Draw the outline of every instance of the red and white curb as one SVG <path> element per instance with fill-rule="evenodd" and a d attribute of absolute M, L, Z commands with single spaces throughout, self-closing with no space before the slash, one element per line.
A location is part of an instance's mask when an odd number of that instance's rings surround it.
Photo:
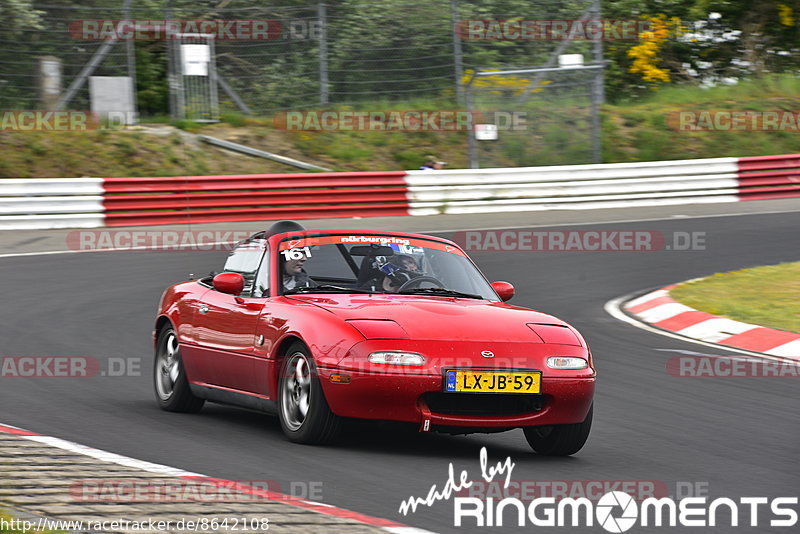
<path fill-rule="evenodd" d="M 203 481 L 214 484 L 225 483 L 239 492 L 248 495 L 256 496 L 263 500 L 271 500 L 328 516 L 349 520 L 381 529 L 392 534 L 436 534 L 430 531 L 336 507 L 332 505 L 306 500 L 275 492 L 187 471 L 177 468 L 136 459 L 82 445 L 55 437 L 42 435 L 9 425 L 0 424 L 0 434 L 9 434 L 17 436 L 49 446 L 90 457 L 102 461 L 142 470 L 151 473 L 194 481 Z"/>
<path fill-rule="evenodd" d="M 673 284 L 628 301 L 622 305 L 625 311 L 639 320 L 653 326 L 691 339 L 757 353 L 800 361 L 800 334 L 774 329 L 737 321 L 693 309 L 676 301 L 669 296 L 669 291 L 677 286 Z"/>

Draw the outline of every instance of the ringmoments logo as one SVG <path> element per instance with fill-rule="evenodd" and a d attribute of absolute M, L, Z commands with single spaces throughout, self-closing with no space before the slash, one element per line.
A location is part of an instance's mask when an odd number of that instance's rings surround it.
<path fill-rule="evenodd" d="M 618 491 L 614 491 L 605 494 L 597 504 L 596 512 L 598 522 L 606 531 L 618 533 L 627 531 L 635 525 L 638 516 L 635 499 L 626 493 Z M 623 510 L 619 518 L 613 515 L 614 508 L 619 508 Z"/>
<path fill-rule="evenodd" d="M 599 525 L 608 532 L 617 533 L 625 532 L 637 525 L 644 527 L 685 527 L 746 526 L 795 527 L 798 521 L 798 497 L 782 497 L 771 499 L 763 497 L 742 497 L 737 500 L 728 498 L 689 497 L 678 500 L 669 497 L 661 498 L 648 498 L 638 503 L 630 494 L 619 491 L 612 491 L 603 495 L 596 503 L 586 498 L 565 498 L 558 500 L 552 497 L 538 498 L 526 503 L 513 497 L 500 500 L 455 497 L 454 502 L 454 523 L 455 527 L 466 526 L 574 527 Z M 740 523 L 741 516 L 747 519 Z"/>
<path fill-rule="evenodd" d="M 452 463 L 448 465 L 448 478 L 442 486 L 432 485 L 425 497 L 410 496 L 400 503 L 399 513 L 407 515 L 424 506 L 431 507 L 440 502 L 452 500 L 454 526 L 467 528 L 505 526 L 532 527 L 552 527 L 601 526 L 606 532 L 623 533 L 638 525 L 644 527 L 667 527 L 764 526 L 783 528 L 797 527 L 798 519 L 798 497 L 741 497 L 737 499 L 722 497 L 712 499 L 706 496 L 692 496 L 680 498 L 651 496 L 638 500 L 626 491 L 612 490 L 606 492 L 595 501 L 586 497 L 538 497 L 525 501 L 517 497 L 505 498 L 461 496 L 476 483 L 501 484 L 507 489 L 511 484 L 513 470 L 516 464 L 508 456 L 504 461 L 489 465 L 485 446 L 480 452 L 480 478 L 472 478 L 466 469 L 456 473 Z"/>

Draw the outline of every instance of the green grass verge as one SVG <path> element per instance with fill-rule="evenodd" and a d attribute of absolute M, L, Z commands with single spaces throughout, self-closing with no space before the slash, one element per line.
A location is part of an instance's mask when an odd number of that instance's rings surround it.
<path fill-rule="evenodd" d="M 719 110 L 740 111 L 796 110 L 800 108 L 800 78 L 774 75 L 743 81 L 735 85 L 706 88 L 691 86 L 668 86 L 641 100 L 603 106 L 603 162 L 615 162 L 749 156 L 795 153 L 800 151 L 800 131 L 678 131 L 666 118 L 679 111 L 715 111 Z"/>
<path fill-rule="evenodd" d="M 736 320 L 782 330 L 800 333 L 800 262 L 764 266 L 716 274 L 698 281 L 681 284 L 669 293 L 674 299 L 686 305 L 708 313 L 724 316 Z"/>

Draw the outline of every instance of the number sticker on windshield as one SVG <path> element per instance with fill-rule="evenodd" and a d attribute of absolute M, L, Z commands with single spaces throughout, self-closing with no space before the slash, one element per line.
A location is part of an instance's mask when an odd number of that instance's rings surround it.
<path fill-rule="evenodd" d="M 289 249 L 281 251 L 284 256 L 285 261 L 305 259 L 312 257 L 310 246 L 306 246 L 304 247 Z"/>

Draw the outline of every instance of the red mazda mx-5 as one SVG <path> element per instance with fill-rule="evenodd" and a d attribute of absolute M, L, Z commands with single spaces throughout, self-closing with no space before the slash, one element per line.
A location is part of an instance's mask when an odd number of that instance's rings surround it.
<path fill-rule="evenodd" d="M 515 292 L 508 282 L 489 283 L 460 247 L 451 241 L 429 236 L 394 232 L 333 230 L 308 231 L 292 221 L 282 221 L 236 245 L 219 274 L 171 286 L 162 296 L 155 328 L 154 382 L 157 401 L 167 411 L 198 412 L 206 400 L 274 412 L 289 440 L 302 443 L 327 443 L 336 437 L 344 417 L 419 423 L 420 430 L 453 433 L 494 432 L 523 427 L 529 445 L 540 455 L 570 455 L 583 447 L 591 427 L 595 372 L 591 354 L 584 339 L 573 327 L 549 315 L 505 303 Z"/>

